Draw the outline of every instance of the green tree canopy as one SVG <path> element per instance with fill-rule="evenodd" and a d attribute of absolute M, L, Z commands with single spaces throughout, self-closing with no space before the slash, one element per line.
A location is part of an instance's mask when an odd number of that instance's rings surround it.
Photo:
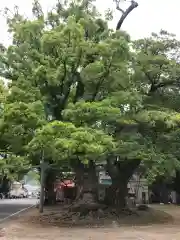
<path fill-rule="evenodd" d="M 124 189 L 135 170 L 141 165 L 154 177 L 159 174 L 172 172 L 178 165 L 179 158 L 173 152 L 171 148 L 166 148 L 168 134 L 177 130 L 179 126 L 178 98 L 179 66 L 178 58 L 179 44 L 175 37 L 162 30 L 159 35 L 153 34 L 149 39 L 142 39 L 132 42 L 128 34 L 120 31 L 114 31 L 108 27 L 108 22 L 101 17 L 91 0 L 85 1 L 66 1 L 62 4 L 58 3 L 48 14 L 44 14 L 38 1 L 33 2 L 33 19 L 26 19 L 17 11 L 12 18 L 7 15 L 8 26 L 13 38 L 13 44 L 7 48 L 1 48 L 0 67 L 1 76 L 10 80 L 10 89 L 3 108 L 3 114 L 1 120 L 1 141 L 4 147 L 18 156 L 28 156 L 31 164 L 39 164 L 40 151 L 44 151 L 46 160 L 59 163 L 65 159 L 70 166 L 75 158 L 83 162 L 105 160 L 107 169 L 113 181 L 114 191 Z"/>

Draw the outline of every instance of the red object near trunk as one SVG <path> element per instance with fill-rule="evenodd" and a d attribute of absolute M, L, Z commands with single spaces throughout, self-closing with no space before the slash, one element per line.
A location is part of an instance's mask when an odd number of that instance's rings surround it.
<path fill-rule="evenodd" d="M 65 180 L 63 181 L 59 180 L 59 181 L 57 180 L 54 185 L 54 190 L 56 193 L 56 198 L 57 200 L 62 202 L 69 199 L 70 201 L 74 199 L 75 199 L 76 190 L 75 187 L 75 183 L 71 180 Z"/>
<path fill-rule="evenodd" d="M 55 182 L 54 187 L 55 191 L 58 189 L 63 189 L 65 187 L 70 188 L 74 188 L 75 187 L 75 183 L 71 180 L 65 180 L 63 181 L 59 180 Z"/>

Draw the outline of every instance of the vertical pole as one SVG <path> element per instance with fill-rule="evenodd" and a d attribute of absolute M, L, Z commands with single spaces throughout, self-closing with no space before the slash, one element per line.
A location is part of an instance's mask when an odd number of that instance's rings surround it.
<path fill-rule="evenodd" d="M 44 199 L 45 194 L 44 190 L 45 186 L 45 172 L 47 169 L 47 165 L 44 160 L 44 151 L 42 150 L 41 160 L 40 162 L 41 172 L 40 187 L 40 196 L 39 211 L 41 213 L 43 213 Z M 48 114 L 46 105 L 44 105 L 44 110 L 46 119 L 48 122 Z"/>
<path fill-rule="evenodd" d="M 41 162 L 40 160 L 41 174 L 40 184 L 41 186 L 40 192 L 40 196 L 39 211 L 41 213 L 43 213 L 44 199 L 44 187 L 45 175 L 45 171 L 44 156 L 44 151 L 42 151 Z"/>

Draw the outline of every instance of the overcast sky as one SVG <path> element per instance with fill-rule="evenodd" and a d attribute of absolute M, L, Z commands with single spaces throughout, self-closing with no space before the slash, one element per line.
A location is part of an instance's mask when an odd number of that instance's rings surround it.
<path fill-rule="evenodd" d="M 179 12 L 180 6 L 180 0 L 137 0 L 140 6 L 132 12 L 126 20 L 122 28 L 128 32 L 134 38 L 138 38 L 148 36 L 152 32 L 157 32 L 161 29 L 163 29 L 176 34 L 180 40 L 180 29 L 179 31 L 180 16 Z M 6 6 L 12 8 L 15 4 L 19 6 L 22 12 L 26 13 L 26 15 L 30 15 L 31 4 L 32 0 L 6 0 L 4 1 L 0 0 L 0 9 Z M 1 29 L 0 37 L 0 41 L 6 44 L 9 42 L 8 39 L 7 29 L 5 21 L 1 15 L 0 20 L 0 31 Z M 113 0 L 97 0 L 97 5 L 100 11 L 104 11 L 107 7 L 113 8 Z M 44 9 L 48 9 L 52 4 L 55 0 L 41 0 Z M 112 24 L 113 27 L 118 20 L 119 12 L 115 11 L 114 14 L 115 18 Z"/>

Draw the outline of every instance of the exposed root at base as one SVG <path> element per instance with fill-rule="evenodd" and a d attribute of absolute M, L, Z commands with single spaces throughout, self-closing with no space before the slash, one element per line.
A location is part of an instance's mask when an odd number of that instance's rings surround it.
<path fill-rule="evenodd" d="M 92 206 L 79 206 L 75 210 L 74 206 L 61 206 L 63 205 L 49 209 L 45 209 L 45 214 L 38 214 L 35 216 L 28 217 L 26 222 L 28 223 L 39 224 L 45 226 L 47 225 L 63 227 L 102 227 L 106 226 L 111 227 L 123 225 L 142 225 L 151 223 L 152 224 L 159 223 L 172 222 L 173 221 L 172 217 L 162 211 L 157 210 L 150 207 L 147 211 L 138 210 L 138 208 L 134 210 L 124 209 L 117 209 L 109 207 L 102 207 L 98 209 L 92 209 Z"/>
<path fill-rule="evenodd" d="M 117 219 L 127 215 L 138 215 L 136 211 L 133 211 L 129 209 L 122 209 L 112 208 L 105 205 L 97 204 L 93 204 L 85 205 L 87 204 L 83 204 L 79 205 L 73 205 L 69 206 L 66 210 L 61 216 L 61 220 L 70 221 L 76 221 L 88 219 L 88 220 L 113 219 Z"/>

